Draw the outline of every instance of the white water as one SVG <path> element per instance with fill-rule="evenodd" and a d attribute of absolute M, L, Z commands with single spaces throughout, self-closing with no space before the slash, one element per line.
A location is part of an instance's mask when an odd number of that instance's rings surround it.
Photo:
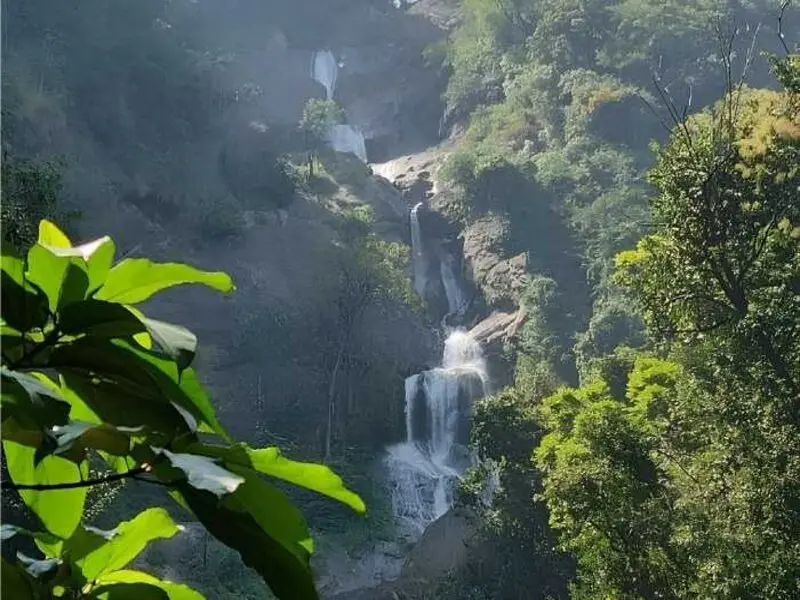
<path fill-rule="evenodd" d="M 466 299 L 456 277 L 455 266 L 455 259 L 449 252 L 443 251 L 440 258 L 440 267 L 441 277 L 448 304 L 448 310 L 450 314 L 454 314 L 459 313 L 466 303 Z"/>
<path fill-rule="evenodd" d="M 332 127 L 328 135 L 328 140 L 334 150 L 339 152 L 352 153 L 364 162 L 367 162 L 367 157 L 365 141 L 363 133 L 353 126 L 340 124 Z"/>
<path fill-rule="evenodd" d="M 311 73 L 312 78 L 324 86 L 326 90 L 327 99 L 332 100 L 334 95 L 338 71 L 338 65 L 332 52 L 328 50 L 315 52 L 312 58 Z"/>
<path fill-rule="evenodd" d="M 431 522 L 445 513 L 452 505 L 455 484 L 474 461 L 468 450 L 465 427 L 473 401 L 486 393 L 487 378 L 485 362 L 479 344 L 465 332 L 453 331 L 446 340 L 442 366 L 410 377 L 406 381 L 406 416 L 407 440 L 389 448 L 386 461 L 391 486 L 393 512 L 404 534 L 416 539 Z"/>
<path fill-rule="evenodd" d="M 426 263 L 423 250 L 422 237 L 420 226 L 418 211 L 422 205 L 422 201 L 412 208 L 410 215 L 410 221 L 412 249 L 412 263 L 414 288 L 419 297 L 423 299 L 427 283 L 426 272 Z"/>

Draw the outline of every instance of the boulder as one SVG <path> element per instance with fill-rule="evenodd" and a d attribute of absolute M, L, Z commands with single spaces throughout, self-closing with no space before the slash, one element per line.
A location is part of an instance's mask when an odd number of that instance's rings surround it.
<path fill-rule="evenodd" d="M 402 573 L 405 579 L 435 582 L 460 569 L 469 561 L 471 553 L 477 544 L 478 525 L 475 517 L 469 510 L 456 508 L 449 511 L 431 524 L 406 558 Z"/>

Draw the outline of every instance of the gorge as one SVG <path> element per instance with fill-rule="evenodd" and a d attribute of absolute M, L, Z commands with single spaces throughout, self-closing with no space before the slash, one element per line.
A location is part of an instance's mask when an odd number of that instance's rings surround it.
<path fill-rule="evenodd" d="M 230 274 L 236 289 L 224 297 L 184 284 L 140 303 L 154 323 L 179 323 L 192 333 L 164 337 L 119 329 L 147 351 L 169 345 L 179 390 L 201 380 L 220 421 L 242 448 L 261 448 L 271 493 L 246 497 L 256 507 L 289 506 L 278 520 L 264 510 L 259 526 L 281 540 L 245 565 L 232 539 L 233 517 L 210 530 L 200 514 L 168 499 L 182 478 L 155 486 L 139 457 L 130 477 L 100 473 L 82 515 L 89 538 L 150 506 L 164 506 L 181 531 L 149 544 L 130 566 L 194 588 L 211 600 L 262 600 L 275 597 L 254 568 L 308 579 L 307 600 L 538 600 L 795 598 L 799 590 L 797 394 L 800 384 L 800 266 L 798 10 L 791 3 L 617 0 L 176 0 L 59 2 L 28 0 L 3 4 L 3 251 L 36 245 L 40 219 L 53 220 L 76 242 L 111 235 L 118 255 Z M 302 471 L 314 486 L 292 486 L 282 456 L 332 469 Z M 342 482 L 364 500 L 364 516 L 314 493 L 340 494 Z M 31 339 L 34 356 L 62 325 L 52 314 Z M 73 460 L 49 428 L 27 437 Z M 3 516 L 17 517 L 26 504 L 3 487 Z M 201 494 L 211 507 L 235 506 L 253 487 L 236 496 Z M 28 567 L 5 552 L 3 571 L 30 575 Z M 36 556 L 65 546 L 40 539 L 27 552 Z M 206 448 L 211 471 L 231 457 Z M 55 253 L 75 252 L 50 233 Z M 17 339 L 4 316 L 4 346 Z M 187 352 L 197 373 L 183 378 Z M 207 434 L 189 423 L 191 440 Z M 42 456 L 32 453 L 31 480 Z"/>

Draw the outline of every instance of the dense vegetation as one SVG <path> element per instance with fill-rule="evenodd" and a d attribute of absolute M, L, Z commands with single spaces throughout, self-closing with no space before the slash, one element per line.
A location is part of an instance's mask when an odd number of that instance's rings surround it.
<path fill-rule="evenodd" d="M 149 508 L 107 532 L 91 526 L 87 519 L 87 494 L 91 487 L 129 478 L 165 487 L 178 505 L 192 514 L 211 534 L 240 553 L 244 562 L 258 572 L 280 598 L 317 598 L 308 562 L 314 546 L 301 513 L 278 487 L 260 476 L 264 475 L 327 495 L 363 513 L 365 504 L 327 467 L 287 460 L 276 447 L 255 448 L 233 441 L 216 418 L 209 398 L 192 367 L 198 339 L 185 328 L 148 318 L 135 307 L 163 289 L 194 282 L 228 293 L 235 288 L 225 273 L 204 272 L 181 264 L 127 258 L 114 264 L 115 244 L 107 237 L 76 247 L 50 221 L 42 220 L 37 240 L 23 260 L 4 247 L 2 265 L 3 464 L 9 476 L 3 482 L 4 492 L 17 492 L 30 511 L 25 523 L 3 522 L 2 594 L 18 599 L 54 597 L 113 598 L 120 597 L 194 599 L 203 597 L 186 586 L 164 581 L 142 572 L 125 569 L 152 540 L 172 537 L 180 530 L 164 508 Z M 26 536 L 30 550 L 13 552 L 15 536 Z"/>
<path fill-rule="evenodd" d="M 761 3 L 475 1 L 464 2 L 464 20 L 445 47 L 450 80 L 446 95 L 454 120 L 469 115 L 459 146 L 445 167 L 444 176 L 460 190 L 450 210 L 467 225 L 500 214 L 511 223 L 506 252 L 526 252 L 533 268 L 527 292 L 519 298 L 530 314 L 516 346 L 515 385 L 479 404 L 472 422 L 475 448 L 500 464 L 501 489 L 493 508 L 481 508 L 489 551 L 481 573 L 464 573 L 452 597 L 516 598 L 527 588 L 537 591 L 524 597 L 567 596 L 578 598 L 792 598 L 798 595 L 798 442 L 800 266 L 798 58 L 781 45 L 774 26 L 781 8 Z M 581 273 L 563 268 L 564 240 L 535 234 L 536 222 L 555 215 L 571 233 L 566 250 L 581 258 Z M 766 60 L 758 51 L 766 45 L 785 57 L 770 61 L 782 92 L 751 88 L 738 79 L 768 85 Z M 468 503 L 482 480 L 478 473 L 464 486 Z M 796 31 L 787 25 L 797 14 L 780 12 L 783 32 Z"/>
<path fill-rule="evenodd" d="M 196 591 L 127 568 L 170 562 L 175 556 L 158 543 L 136 558 L 149 541 L 175 535 L 182 508 L 193 511 L 202 532 L 175 571 L 210 598 L 263 598 L 266 590 L 245 565 L 253 566 L 281 598 L 314 597 L 308 563 L 312 543 L 298 506 L 336 550 L 393 536 L 386 492 L 373 468 L 376 456 L 403 431 L 402 380 L 429 358 L 400 359 L 404 337 L 422 337 L 408 274 L 408 248 L 385 230 L 363 197 L 381 192 L 361 161 L 328 150 L 325 134 L 345 113 L 309 80 L 276 101 L 263 57 L 273 22 L 292 46 L 318 50 L 332 19 L 360 0 L 194 2 L 109 0 L 76 3 L 30 0 L 5 4 L 3 103 L 3 593 L 17 598 L 76 591 L 83 597 L 197 598 Z M 800 575 L 800 64 L 795 46 L 800 20 L 788 2 L 754 0 L 461 0 L 460 19 L 445 42 L 428 48 L 425 58 L 446 76 L 444 128 L 454 133 L 455 148 L 440 171 L 438 206 L 465 230 L 499 223 L 501 254 L 527 258 L 525 291 L 482 290 L 490 309 L 522 305 L 527 319 L 505 351 L 514 375 L 506 388 L 474 406 L 472 444 L 485 462 L 464 480 L 459 500 L 478 516 L 481 542 L 465 568 L 425 592 L 438 599 L 798 598 Z M 267 231 L 279 241 L 254 247 L 278 274 L 316 266 L 314 281 L 302 294 L 264 297 L 273 283 L 243 282 L 229 327 L 201 353 L 201 362 L 220 360 L 229 380 L 213 392 L 220 414 L 245 420 L 251 446 L 232 444 L 191 367 L 196 339 L 185 329 L 146 318 L 135 305 L 145 297 L 107 296 L 136 260 L 114 261 L 110 239 L 74 248 L 60 231 L 99 230 L 116 221 L 146 225 L 119 246 L 134 249 L 141 235 L 159 252 L 227 251 Z M 146 262 L 168 280 L 140 282 L 149 290 L 190 280 L 228 291 L 228 276 Z M 327 467 L 284 460 L 276 447 L 335 468 L 370 505 L 363 520 L 314 492 L 328 493 L 358 509 L 363 505 Z M 302 259 L 288 236 L 305 233 L 325 239 Z M 292 202 L 303 228 L 280 230 Z M 483 492 L 496 475 L 500 485 L 490 506 Z M 135 395 L 144 409 L 118 403 Z"/>

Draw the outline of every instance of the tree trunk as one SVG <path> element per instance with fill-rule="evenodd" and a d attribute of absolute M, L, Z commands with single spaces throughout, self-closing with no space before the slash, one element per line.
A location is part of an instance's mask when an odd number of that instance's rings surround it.
<path fill-rule="evenodd" d="M 323 463 L 330 463 L 333 425 L 335 414 L 335 397 L 337 377 L 339 372 L 345 349 L 346 343 L 342 340 L 338 353 L 337 359 L 332 372 L 328 392 L 328 406 L 327 425 L 325 443 L 325 451 Z"/>

